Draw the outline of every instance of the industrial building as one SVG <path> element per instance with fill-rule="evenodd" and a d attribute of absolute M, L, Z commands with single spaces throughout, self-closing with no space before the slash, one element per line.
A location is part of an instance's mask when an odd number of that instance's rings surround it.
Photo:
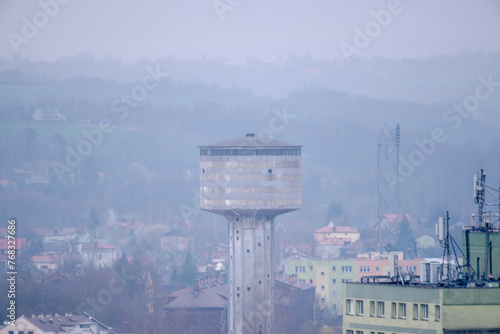
<path fill-rule="evenodd" d="M 301 146 L 293 145 L 267 138 L 256 137 L 253 133 L 243 137 L 224 141 L 206 146 L 200 146 L 200 208 L 224 216 L 228 222 L 229 264 L 229 334 L 253 333 L 273 333 L 274 315 L 274 305 L 272 299 L 274 288 L 274 220 L 276 216 L 299 209 L 301 205 Z"/>
<path fill-rule="evenodd" d="M 345 334 L 386 334 L 397 333 L 432 334 L 500 334 L 500 294 L 499 281 L 486 283 L 484 287 L 478 287 L 474 284 L 466 287 L 456 287 L 425 284 L 406 285 L 381 283 L 345 283 L 344 288 L 344 308 L 343 329 Z"/>
<path fill-rule="evenodd" d="M 391 269 L 391 276 L 366 276 L 358 283 L 344 283 L 344 308 L 343 329 L 345 334 L 362 334 L 366 332 L 372 334 L 394 333 L 437 334 L 500 334 L 500 260 L 500 229 L 498 225 L 500 214 L 493 214 L 484 207 L 488 205 L 499 206 L 498 202 L 489 205 L 485 200 L 486 173 L 483 169 L 474 178 L 474 196 L 478 209 L 478 214 L 472 215 L 471 226 L 465 227 L 462 236 L 462 247 L 465 253 L 462 265 L 458 260 L 457 243 L 449 234 L 449 213 L 445 219 L 440 218 L 436 228 L 438 239 L 444 250 L 442 259 L 422 261 L 420 268 L 420 276 L 407 275 Z M 392 268 L 398 268 L 397 259 L 392 258 Z"/>

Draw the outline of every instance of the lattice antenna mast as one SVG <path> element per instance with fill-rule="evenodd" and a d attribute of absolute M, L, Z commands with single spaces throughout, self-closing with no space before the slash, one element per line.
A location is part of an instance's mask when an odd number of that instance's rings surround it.
<path fill-rule="evenodd" d="M 500 216 L 500 212 L 498 214 L 492 214 L 492 212 L 485 209 L 486 206 L 498 206 L 499 210 L 500 211 L 500 184 L 498 189 L 493 188 L 486 185 L 486 172 L 483 168 L 479 170 L 478 174 L 474 175 L 474 198 L 475 202 L 478 206 L 478 211 L 477 216 L 472 215 L 472 227 L 475 229 L 485 230 L 489 230 L 493 228 L 495 223 L 497 223 Z M 497 203 L 486 203 L 486 192 L 493 196 L 497 199 Z M 494 222 L 493 219 L 497 219 Z"/>
<path fill-rule="evenodd" d="M 400 126 L 398 123 L 396 126 L 395 145 L 396 143 L 396 173 L 397 177 L 396 190 L 397 188 L 396 195 L 396 211 L 399 212 L 399 204 L 400 206 L 399 199 L 399 181 L 400 177 L 399 172 L 399 157 L 400 137 Z"/>
<path fill-rule="evenodd" d="M 457 253 L 455 247 L 457 247 L 461 253 L 462 252 L 456 241 L 452 236 L 449 231 L 449 211 L 446 211 L 446 216 L 443 220 L 443 217 L 439 217 L 438 225 L 437 223 L 436 228 L 436 235 L 438 238 L 440 245 L 444 248 L 441 266 L 440 275 L 440 281 L 452 281 L 458 278 L 460 273 L 463 273 L 462 268 L 458 263 L 458 258 Z M 453 269 L 452 264 L 452 257 L 451 255 L 452 249 L 454 254 L 456 262 L 456 269 Z M 446 265 L 446 271 L 444 270 Z"/>
<path fill-rule="evenodd" d="M 383 251 L 382 238 L 382 226 L 386 213 L 399 213 L 399 184 L 400 180 L 399 169 L 400 127 L 398 123 L 394 132 L 388 127 L 387 123 L 385 123 L 378 140 L 377 149 L 377 200 L 378 198 L 377 213 L 378 245 L 379 251 Z"/>

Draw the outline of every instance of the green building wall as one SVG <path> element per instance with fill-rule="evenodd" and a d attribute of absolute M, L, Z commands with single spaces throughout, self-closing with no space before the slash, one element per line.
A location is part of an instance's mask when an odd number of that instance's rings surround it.
<path fill-rule="evenodd" d="M 500 274 L 500 232 L 490 232 L 470 230 L 465 230 L 462 234 L 462 248 L 466 257 L 469 256 L 471 268 L 466 268 L 467 273 L 472 273 L 476 272 L 480 275 L 484 272 L 486 276 L 491 275 L 495 277 Z"/>

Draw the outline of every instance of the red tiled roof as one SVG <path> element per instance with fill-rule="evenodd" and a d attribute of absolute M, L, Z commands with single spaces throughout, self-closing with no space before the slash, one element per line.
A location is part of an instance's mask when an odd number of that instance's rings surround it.
<path fill-rule="evenodd" d="M 104 243 L 102 242 L 96 241 L 96 242 L 84 246 L 84 249 L 114 249 L 116 248 L 112 246 Z"/>
<path fill-rule="evenodd" d="M 0 186 L 13 186 L 17 185 L 17 183 L 13 181 L 6 179 L 1 179 L 0 182 Z"/>
<path fill-rule="evenodd" d="M 15 248 L 18 250 L 25 249 L 26 247 L 26 239 L 24 238 L 16 238 L 15 241 Z M 7 250 L 9 245 L 9 240 L 6 238 L 1 238 L 0 241 L 0 250 Z M 12 247 L 12 242 L 10 244 Z"/>
<path fill-rule="evenodd" d="M 59 262 L 60 256 L 56 254 L 52 255 L 48 255 L 38 254 L 31 257 L 31 259 L 32 262 Z"/>
<path fill-rule="evenodd" d="M 323 227 L 314 231 L 314 233 L 359 233 L 359 231 L 355 229 L 348 226 L 327 226 Z"/>

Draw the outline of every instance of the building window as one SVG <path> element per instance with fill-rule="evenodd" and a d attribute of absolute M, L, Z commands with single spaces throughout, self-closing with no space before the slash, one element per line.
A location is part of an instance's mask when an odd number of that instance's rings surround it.
<path fill-rule="evenodd" d="M 313 284 L 313 279 L 309 279 L 309 283 L 312 284 Z"/>
<path fill-rule="evenodd" d="M 370 267 L 368 266 L 360 266 L 360 272 L 370 272 Z"/>
<path fill-rule="evenodd" d="M 379 271 L 379 266 L 376 266 L 376 271 Z"/>
<path fill-rule="evenodd" d="M 356 334 L 363 334 L 363 331 L 356 331 Z"/>
<path fill-rule="evenodd" d="M 348 272 L 352 272 L 352 266 L 342 266 L 342 272 L 344 273 Z"/>
<path fill-rule="evenodd" d="M 426 304 L 421 304 L 421 320 L 428 320 L 428 305 Z"/>
<path fill-rule="evenodd" d="M 354 331 L 352 330 L 346 330 L 346 334 L 354 334 Z"/>
<path fill-rule="evenodd" d="M 354 305 L 353 300 L 349 299 L 347 299 L 346 302 L 346 314 L 349 315 L 353 315 L 354 313 Z"/>
<path fill-rule="evenodd" d="M 325 290 L 325 286 L 323 284 L 321 287 L 321 290 Z"/>
<path fill-rule="evenodd" d="M 435 321 L 439 321 L 441 320 L 440 313 L 440 305 L 436 305 L 435 308 Z"/>
<path fill-rule="evenodd" d="M 332 293 L 332 298 L 336 298 L 336 293 L 334 290 Z"/>
<path fill-rule="evenodd" d="M 324 276 L 326 274 L 323 272 L 321 272 L 321 276 Z"/>
<path fill-rule="evenodd" d="M 375 301 L 370 301 L 370 316 L 373 317 L 375 316 Z"/>
<path fill-rule="evenodd" d="M 336 266 L 332 266 L 332 271 L 335 272 L 336 270 Z"/>
<path fill-rule="evenodd" d="M 399 303 L 399 318 L 404 319 L 406 319 L 407 316 L 406 311 L 406 303 Z"/>
<path fill-rule="evenodd" d="M 295 272 L 297 273 L 301 273 L 305 272 L 305 266 L 296 266 L 295 268 Z"/>
<path fill-rule="evenodd" d="M 336 279 L 332 279 L 332 284 L 336 284 Z"/>
<path fill-rule="evenodd" d="M 363 305 L 363 301 L 361 300 L 357 300 L 356 303 L 356 314 L 362 316 L 364 314 Z"/>
<path fill-rule="evenodd" d="M 314 268 L 312 267 L 314 266 L 309 266 L 309 271 L 312 272 Z"/>
<path fill-rule="evenodd" d="M 413 304 L 413 318 L 414 320 L 418 320 L 418 304 Z"/>
<path fill-rule="evenodd" d="M 380 317 L 385 317 L 385 302 L 381 301 L 378 301 L 377 304 L 377 315 Z"/>
<path fill-rule="evenodd" d="M 391 305 L 391 316 L 392 318 L 396 318 L 397 316 L 397 306 L 395 302 L 392 302 Z"/>
<path fill-rule="evenodd" d="M 325 298 L 323 298 L 325 297 L 321 298 L 321 302 L 324 303 L 325 302 Z"/>

